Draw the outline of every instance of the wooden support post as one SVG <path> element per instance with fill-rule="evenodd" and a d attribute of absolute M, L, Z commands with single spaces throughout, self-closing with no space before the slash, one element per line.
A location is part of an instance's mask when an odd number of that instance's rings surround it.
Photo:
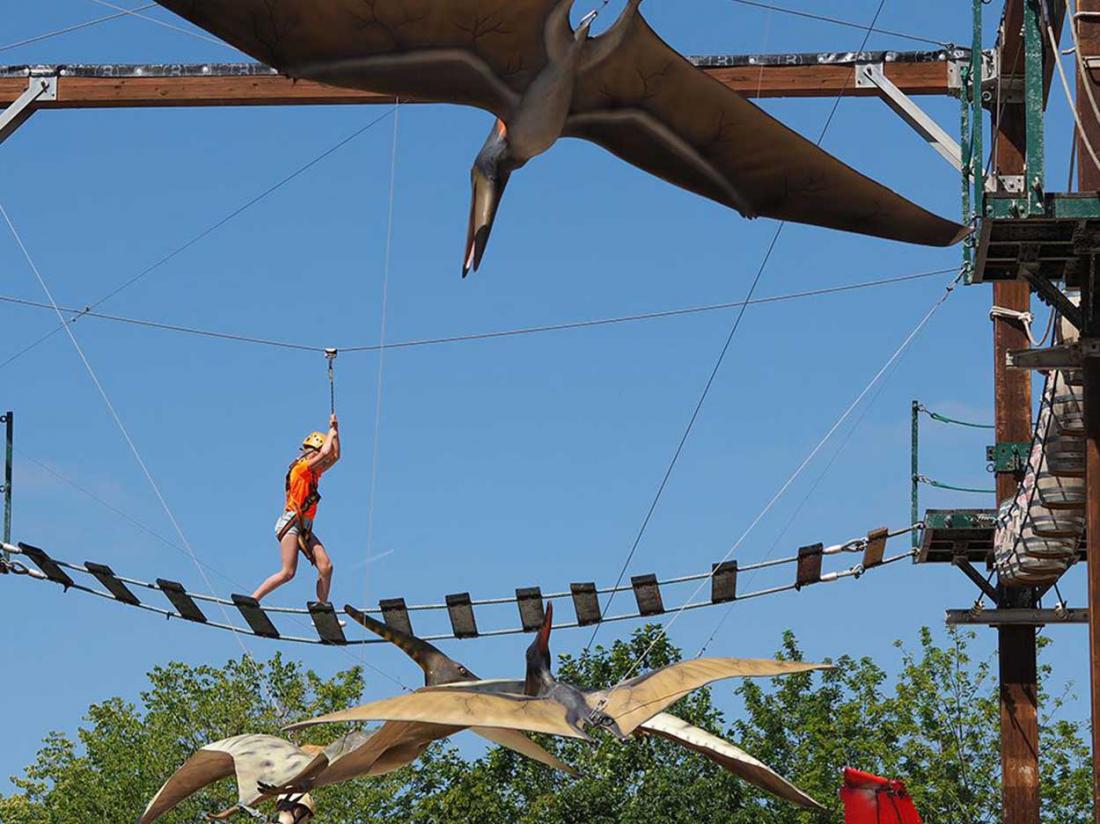
<path fill-rule="evenodd" d="M 1100 362 L 1095 358 L 1086 358 L 1084 370 L 1084 397 L 1085 405 L 1087 501 L 1087 559 L 1091 696 L 1092 740 L 1095 821 L 1100 824 Z M 1081 52 L 1079 56 L 1085 61 L 1100 55 L 1100 0 L 1078 0 L 1078 18 L 1070 21 L 1077 27 Z M 1078 105 L 1084 130 L 1092 146 L 1100 146 L 1100 124 L 1091 109 L 1085 87 L 1089 83 L 1095 93 L 1100 95 L 1095 70 L 1085 73 L 1078 71 Z M 1083 339 L 1100 337 L 1097 302 L 1100 297 L 1096 285 L 1085 280 L 1082 291 L 1082 307 L 1084 318 Z M 1096 169 L 1083 145 L 1078 144 L 1078 182 L 1080 191 L 1100 191 L 1100 170 Z"/>
<path fill-rule="evenodd" d="M 1037 674 L 1036 628 L 1032 627 L 998 627 L 1003 824 L 1040 824 L 1040 796 L 1038 751 Z M 993 322 L 994 376 L 996 438 L 997 442 L 1019 442 L 1031 439 L 1031 374 L 1023 370 L 1008 370 L 1006 358 L 1008 350 L 1026 348 L 1031 344 L 1022 323 L 997 317 Z M 995 176 L 999 187 L 1013 179 L 1024 180 L 1027 136 L 1025 107 L 1021 95 L 1008 102 L 994 101 Z M 1023 84 L 1025 72 L 1023 33 L 1025 0 L 1006 0 L 1003 25 L 999 42 L 1003 88 Z M 1021 312 L 1030 311 L 1030 287 L 1026 282 L 1005 281 L 993 285 L 993 305 Z M 1015 496 L 1018 480 L 1016 474 L 1002 472 L 996 476 L 997 504 Z"/>

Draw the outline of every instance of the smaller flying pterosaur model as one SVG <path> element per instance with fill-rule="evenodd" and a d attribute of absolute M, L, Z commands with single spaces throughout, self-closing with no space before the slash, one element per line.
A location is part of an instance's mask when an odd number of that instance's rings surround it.
<path fill-rule="evenodd" d="M 605 729 L 622 740 L 632 735 L 657 735 L 700 753 L 753 784 L 803 806 L 818 807 L 818 803 L 762 763 L 722 739 L 664 712 L 665 708 L 700 687 L 724 678 L 778 676 L 826 668 L 818 664 L 751 659 L 711 658 L 682 662 L 622 682 L 607 690 L 585 692 L 558 681 L 551 675 L 549 645 L 553 608 L 548 603 L 543 624 L 527 652 L 527 671 L 525 681 L 457 682 L 383 700 L 291 725 L 289 730 L 318 724 L 375 720 L 483 727 L 542 733 L 589 740 L 588 729 Z M 348 614 L 382 636 L 404 640 L 408 637 L 372 620 L 365 622 L 349 607 Z"/>
<path fill-rule="evenodd" d="M 643 171 L 735 210 L 747 218 L 762 216 L 927 245 L 948 246 L 966 235 L 964 227 L 934 215 L 857 172 L 692 65 L 650 28 L 638 9 L 643 0 L 628 0 L 618 20 L 603 35 L 589 35 L 597 12 L 585 16 L 574 29 L 570 17 L 575 0 L 157 0 L 166 7 L 289 77 L 420 100 L 476 106 L 498 117 L 471 170 L 473 192 L 462 273 L 479 268 L 505 187 L 511 174 L 567 136 L 592 141 Z"/>
<path fill-rule="evenodd" d="M 815 800 L 766 765 L 734 745 L 669 713 L 661 712 L 639 726 L 633 735 L 639 737 L 650 735 L 664 738 L 700 754 L 751 784 L 801 806 L 821 808 Z M 536 696 L 547 695 L 556 685 L 577 694 L 581 692 L 557 681 L 552 674 L 550 663 L 549 640 L 553 617 L 553 603 L 548 601 L 544 620 L 528 653 L 527 670 L 525 681 L 489 681 L 455 684 L 465 689 L 475 687 L 493 691 Z M 452 668 L 458 665 L 429 644 L 373 619 L 350 606 L 345 606 L 346 613 L 369 630 L 397 645 L 417 662 L 434 659 L 438 668 Z M 472 678 L 472 674 L 462 667 L 461 675 Z"/>
<path fill-rule="evenodd" d="M 262 783 L 281 784 L 289 777 L 299 774 L 310 764 L 336 762 L 349 743 L 364 735 L 360 733 L 350 733 L 324 748 L 312 745 L 299 746 L 276 736 L 257 734 L 239 735 L 206 745 L 189 758 L 161 788 L 138 819 L 136 824 L 151 824 L 196 792 L 223 778 L 235 776 L 238 792 L 238 804 L 208 817 L 212 820 L 226 820 L 239 811 L 250 810 L 272 797 L 259 788 Z M 304 793 L 282 795 L 276 799 L 279 824 L 300 824 L 312 818 L 314 811 L 312 799 Z"/>

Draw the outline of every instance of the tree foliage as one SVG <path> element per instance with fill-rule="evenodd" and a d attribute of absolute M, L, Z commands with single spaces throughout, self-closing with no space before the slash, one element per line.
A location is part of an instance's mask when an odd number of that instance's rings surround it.
<path fill-rule="evenodd" d="M 390 821 L 558 824 L 683 822 L 813 824 L 839 820 L 838 786 L 841 768 L 847 765 L 905 779 L 926 821 L 980 824 L 999 821 L 999 708 L 989 662 L 972 660 L 966 634 L 949 633 L 941 646 L 923 629 L 915 649 L 902 648 L 902 667 L 893 682 L 873 660 L 842 657 L 832 670 L 763 682 L 730 682 L 744 710 L 728 721 L 714 705 L 711 690 L 699 690 L 672 709 L 685 720 L 732 740 L 795 782 L 829 808 L 825 813 L 807 812 L 759 793 L 701 757 L 658 738 L 635 739 L 626 746 L 604 735 L 594 745 L 572 740 L 540 738 L 540 742 L 582 771 L 579 779 L 571 779 L 500 748 L 468 761 L 448 742 L 435 745 L 416 763 L 389 775 L 317 791 L 322 821 L 343 824 Z M 58 824 L 134 820 L 161 783 L 193 752 L 207 742 L 246 732 L 277 733 L 287 722 L 355 704 L 362 690 L 362 672 L 356 667 L 327 680 L 278 655 L 263 664 L 245 658 L 218 668 L 175 663 L 152 670 L 140 708 L 116 698 L 92 706 L 75 739 L 59 731 L 48 734 L 33 764 L 13 780 L 18 792 L 0 799 L 0 820 L 6 824 Z M 1057 716 L 1066 698 L 1045 695 L 1042 740 L 1045 824 L 1091 821 L 1091 767 L 1082 725 Z M 636 631 L 630 639 L 574 657 L 561 655 L 558 670 L 561 679 L 589 689 L 609 686 L 624 677 L 645 649 L 653 668 L 679 660 L 680 652 L 651 625 Z M 197 795 L 163 820 L 172 824 L 201 820 L 203 813 L 226 807 L 236 799 L 230 781 Z M 797 660 L 803 657 L 794 636 L 786 634 L 777 656 Z M 322 743 L 332 730 L 313 728 L 299 742 Z"/>

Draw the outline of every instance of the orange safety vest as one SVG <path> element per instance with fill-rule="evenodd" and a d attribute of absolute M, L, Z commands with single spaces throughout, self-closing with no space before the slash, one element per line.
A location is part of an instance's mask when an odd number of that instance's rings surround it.
<path fill-rule="evenodd" d="M 311 519 L 315 516 L 317 504 L 321 499 L 318 489 L 319 475 L 310 468 L 306 459 L 297 457 L 289 466 L 285 481 L 286 501 L 286 511 L 298 513 L 302 518 Z M 301 465 L 301 471 L 295 471 Z"/>

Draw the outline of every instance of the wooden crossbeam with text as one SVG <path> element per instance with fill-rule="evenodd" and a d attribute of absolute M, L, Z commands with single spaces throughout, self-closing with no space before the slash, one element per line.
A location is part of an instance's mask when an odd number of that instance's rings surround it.
<path fill-rule="evenodd" d="M 58 76 L 56 99 L 34 103 L 36 109 L 142 107 L 282 105 L 361 105 L 393 102 L 392 96 L 333 87 L 310 81 L 294 81 L 258 64 L 216 64 L 198 65 L 41 66 L 0 68 L 0 108 L 13 103 L 27 88 L 29 76 Z M 813 62 L 816 55 L 793 55 L 787 64 L 773 57 L 706 57 L 693 59 L 702 71 L 748 98 L 877 96 L 876 88 L 855 86 L 856 66 L 881 62 L 889 79 L 908 95 L 956 95 L 958 84 L 953 64 L 946 53 L 912 53 L 911 59 L 901 59 L 905 54 L 877 60 L 872 55 L 842 62 Z"/>

